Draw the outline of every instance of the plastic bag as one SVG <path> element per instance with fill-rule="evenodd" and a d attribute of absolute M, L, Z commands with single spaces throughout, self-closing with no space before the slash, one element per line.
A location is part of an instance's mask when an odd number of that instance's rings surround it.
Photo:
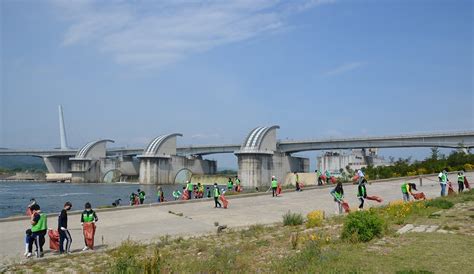
<path fill-rule="evenodd" d="M 48 230 L 49 242 L 50 249 L 53 250 L 59 251 L 59 234 L 58 230 Z"/>
<path fill-rule="evenodd" d="M 342 204 L 341 204 L 345 212 L 348 213 L 350 212 L 350 208 L 348 203 L 344 201 L 343 200 Z"/>
<path fill-rule="evenodd" d="M 222 201 L 224 209 L 227 209 L 228 205 L 228 201 L 223 194 L 221 195 L 220 196 L 220 200 Z"/>
<path fill-rule="evenodd" d="M 87 222 L 83 224 L 83 232 L 86 245 L 88 247 L 91 249 L 95 248 L 94 247 L 94 240 L 96 227 L 94 222 Z"/>
<path fill-rule="evenodd" d="M 366 196 L 366 199 L 371 200 L 377 201 L 379 203 L 383 202 L 383 199 L 381 197 L 373 195 L 374 196 Z"/>
<path fill-rule="evenodd" d="M 418 192 L 420 193 L 412 193 L 413 198 L 416 200 L 425 200 L 426 198 L 425 194 L 422 192 Z"/>

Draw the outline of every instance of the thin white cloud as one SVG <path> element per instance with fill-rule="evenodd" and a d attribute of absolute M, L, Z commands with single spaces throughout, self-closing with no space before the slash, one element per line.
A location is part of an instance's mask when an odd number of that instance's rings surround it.
<path fill-rule="evenodd" d="M 366 65 L 366 62 L 349 62 L 351 63 L 346 63 L 339 66 L 323 73 L 324 76 L 332 76 L 337 75 L 351 71 L 359 68 Z"/>
<path fill-rule="evenodd" d="M 159 68 L 175 62 L 192 54 L 206 51 L 219 46 L 246 40 L 261 35 L 278 31 L 286 26 L 288 17 L 319 5 L 334 2 L 330 0 L 307 0 L 293 1 L 271 0 L 234 0 L 230 1 L 210 0 L 201 2 L 185 0 L 155 1 L 131 2 L 119 1 L 73 1 L 53 0 L 54 5 L 59 8 L 60 17 L 70 23 L 62 43 L 64 46 L 83 45 L 91 45 L 96 47 L 101 51 L 111 55 L 118 64 L 129 64 L 144 68 Z"/>

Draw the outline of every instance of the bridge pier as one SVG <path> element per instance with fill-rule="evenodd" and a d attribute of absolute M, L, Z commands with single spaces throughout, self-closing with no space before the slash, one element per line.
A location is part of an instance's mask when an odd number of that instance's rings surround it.
<path fill-rule="evenodd" d="M 251 131 L 240 148 L 240 150 L 235 153 L 238 158 L 238 165 L 239 169 L 238 174 L 244 187 L 254 188 L 270 186 L 271 182 L 271 177 L 274 176 L 282 183 L 285 178 L 287 173 L 292 172 L 309 172 L 309 159 L 305 158 L 293 157 L 292 156 L 278 151 L 276 137 L 276 130 L 278 126 L 270 127 L 258 127 Z"/>
<path fill-rule="evenodd" d="M 67 173 L 69 172 L 71 168 L 71 164 L 69 160 L 70 156 L 57 156 L 51 155 L 53 156 L 46 156 L 42 157 L 48 171 L 48 173 Z"/>
<path fill-rule="evenodd" d="M 276 152 L 272 154 L 256 153 L 237 153 L 239 170 L 238 171 L 238 175 L 241 180 L 244 187 L 253 189 L 256 187 L 268 187 L 271 183 L 271 177 L 275 176 L 279 181 L 283 182 L 287 174 L 291 172 L 309 172 L 309 158 L 304 158 L 294 157 Z"/>

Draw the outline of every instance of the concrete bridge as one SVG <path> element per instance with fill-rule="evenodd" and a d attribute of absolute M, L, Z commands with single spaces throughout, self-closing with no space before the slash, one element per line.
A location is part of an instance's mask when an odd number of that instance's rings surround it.
<path fill-rule="evenodd" d="M 49 173 L 63 174 L 72 173 L 72 182 L 102 182 L 118 176 L 138 176 L 141 184 L 173 184 L 190 178 L 191 174 L 215 174 L 218 166 L 215 161 L 202 159 L 206 155 L 224 153 L 232 153 L 236 155 L 238 162 L 238 175 L 245 187 L 269 186 L 272 175 L 282 180 L 288 172 L 309 172 L 309 159 L 292 156 L 292 153 L 315 150 L 350 149 L 381 148 L 426 147 L 462 148 L 469 149 L 474 147 L 474 131 L 374 137 L 328 139 L 301 141 L 277 141 L 277 130 L 280 126 L 257 127 L 250 131 L 241 144 L 217 145 L 206 145 L 177 147 L 177 137 L 182 137 L 180 133 L 165 134 L 153 138 L 145 148 L 111 148 L 107 149 L 106 144 L 115 142 L 109 139 L 91 141 L 78 150 L 69 148 L 66 136 L 62 109 L 59 105 L 59 124 L 61 145 L 60 149 L 45 149 L 20 150 L 0 148 L 0 156 L 33 156 L 43 158 Z"/>
<path fill-rule="evenodd" d="M 217 162 L 201 158 L 206 155 L 224 153 L 234 153 L 237 157 L 239 170 L 238 174 L 244 186 L 251 187 L 268 185 L 272 175 L 283 179 L 288 172 L 309 172 L 309 159 L 292 156 L 292 153 L 317 150 L 378 148 L 427 147 L 462 148 L 468 149 L 474 147 L 474 132 L 459 132 L 356 138 L 346 138 L 298 141 L 277 141 L 277 133 L 278 125 L 268 127 L 259 127 L 252 129 L 241 144 L 176 147 L 177 138 L 183 136 L 178 133 L 162 135 L 153 138 L 145 148 L 106 148 L 106 143 L 113 143 L 113 140 L 106 139 L 93 141 L 86 144 L 78 150 L 70 148 L 42 150 L 24 150 L 0 149 L 0 156 L 13 155 L 29 155 L 43 158 L 50 173 L 72 173 L 72 182 L 102 182 L 109 172 L 116 172 L 121 176 L 138 176 L 141 183 L 146 184 L 174 184 L 181 176 L 188 177 L 192 174 L 215 174 L 217 167 Z"/>

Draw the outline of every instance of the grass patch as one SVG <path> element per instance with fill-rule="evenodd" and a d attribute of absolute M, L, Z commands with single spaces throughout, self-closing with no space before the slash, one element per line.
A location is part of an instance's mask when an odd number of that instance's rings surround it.
<path fill-rule="evenodd" d="M 440 198 L 435 199 L 424 202 L 427 207 L 433 207 L 443 209 L 448 209 L 454 206 L 454 203 L 448 200 Z"/>
<path fill-rule="evenodd" d="M 283 215 L 283 222 L 284 226 L 295 226 L 303 224 L 304 220 L 302 214 L 298 213 L 293 213 L 289 211 Z"/>

